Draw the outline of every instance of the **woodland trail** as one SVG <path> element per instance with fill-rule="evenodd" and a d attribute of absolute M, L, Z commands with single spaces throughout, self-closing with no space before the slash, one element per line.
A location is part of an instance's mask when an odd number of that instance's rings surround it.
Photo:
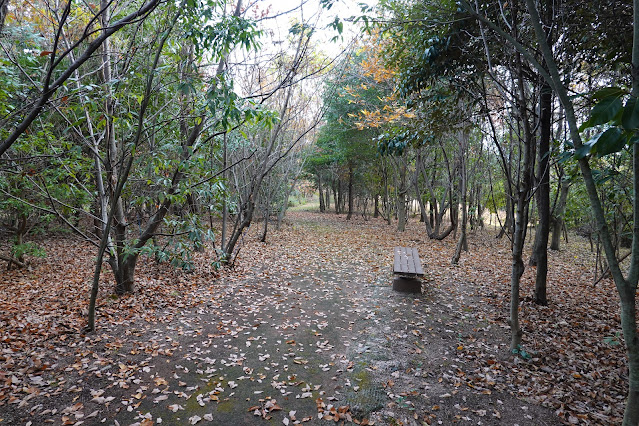
<path fill-rule="evenodd" d="M 430 282 L 424 295 L 405 295 L 392 292 L 390 268 L 393 242 L 385 235 L 362 231 L 368 227 L 362 221 L 346 222 L 331 217 L 294 217 L 290 236 L 282 241 L 275 239 L 265 246 L 262 253 L 244 252 L 243 262 L 254 266 L 240 276 L 219 282 L 222 297 L 217 297 L 215 305 L 185 314 L 157 334 L 173 337 L 177 344 L 173 356 L 177 363 L 155 363 L 146 381 L 167 380 L 160 393 L 148 395 L 136 409 L 115 416 L 122 425 L 140 421 L 147 412 L 169 424 L 186 424 L 209 420 L 214 424 L 293 424 L 297 422 L 319 424 L 329 421 L 383 424 L 415 424 L 466 421 L 476 424 L 552 424 L 557 421 L 553 413 L 480 386 L 473 388 L 459 380 L 467 362 L 458 356 L 456 348 L 466 339 L 470 328 L 486 325 L 469 315 L 459 316 L 461 302 Z"/>
<path fill-rule="evenodd" d="M 137 295 L 137 313 L 125 321 L 112 318 L 99 334 L 69 344 L 68 353 L 57 357 L 58 368 L 46 373 L 48 385 L 32 397 L 0 408 L 0 424 L 66 424 L 171 425 L 194 424 L 230 425 L 355 423 L 384 425 L 461 424 L 546 425 L 561 423 L 554 411 L 536 404 L 521 382 L 513 382 L 512 375 L 529 368 L 539 370 L 535 365 L 513 363 L 507 352 L 508 333 L 501 310 L 490 304 L 498 297 L 490 283 L 479 285 L 468 278 L 470 269 L 477 281 L 483 273 L 497 281 L 509 271 L 491 263 L 487 251 L 471 238 L 471 249 L 483 262 L 451 268 L 450 261 L 454 241 L 428 241 L 418 223 L 411 223 L 406 233 L 399 233 L 379 220 L 346 220 L 333 214 L 291 213 L 283 229 L 272 235 L 268 244 L 246 243 L 235 270 L 208 284 L 200 284 L 182 295 L 171 289 L 172 298 L 153 300 Z M 420 296 L 392 292 L 392 247 L 399 245 L 418 246 L 426 270 L 425 291 Z M 184 275 L 180 280 L 195 280 L 194 275 Z M 158 294 L 166 284 L 157 287 Z"/>

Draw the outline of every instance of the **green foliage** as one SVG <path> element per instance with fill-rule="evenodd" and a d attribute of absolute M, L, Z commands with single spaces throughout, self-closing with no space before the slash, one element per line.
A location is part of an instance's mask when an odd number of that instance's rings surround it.
<path fill-rule="evenodd" d="M 625 0 L 599 0 L 598 5 L 599 10 L 607 13 L 592 13 L 584 7 L 582 0 L 564 0 L 563 7 L 567 13 L 563 14 L 561 19 L 564 19 L 561 31 L 565 49 L 565 56 L 573 59 L 577 69 L 581 72 L 595 76 L 603 71 L 612 69 L 616 71 L 624 68 L 631 63 L 632 30 L 633 20 L 632 2 Z"/>
<path fill-rule="evenodd" d="M 592 218 L 592 214 L 590 209 L 588 196 L 585 187 L 581 181 L 577 181 L 571 188 L 566 207 L 564 220 L 568 229 L 575 229 L 590 225 Z"/>
<path fill-rule="evenodd" d="M 394 155 L 401 156 L 409 146 L 419 146 L 427 144 L 429 140 L 425 140 L 418 132 L 411 129 L 392 132 L 396 129 L 390 129 L 392 130 L 379 136 L 377 146 L 378 152 L 382 155 Z"/>
<path fill-rule="evenodd" d="M 343 77 L 328 83 L 325 90 L 324 101 L 327 111 L 325 115 L 326 124 L 321 128 L 317 143 L 319 157 L 309 159 L 311 164 L 327 164 L 333 162 L 341 164 L 358 163 L 374 155 L 374 144 L 372 140 L 375 135 L 373 130 L 367 128 L 359 130 L 356 124 L 357 117 L 362 107 L 359 103 L 353 102 L 352 96 L 354 92 L 364 102 L 369 105 L 377 103 L 381 104 L 378 99 L 383 94 L 373 87 L 362 85 L 365 81 L 357 70 L 358 64 L 363 58 L 356 55 L 349 66 L 354 72 L 346 73 Z"/>
<path fill-rule="evenodd" d="M 11 161 L 5 162 L 6 168 L 0 175 L 0 210 L 6 215 L 18 218 L 24 217 L 28 220 L 43 224 L 51 221 L 51 215 L 42 214 L 42 209 L 55 210 L 66 218 L 77 218 L 78 210 L 91 202 L 91 197 L 82 186 L 91 188 L 91 183 L 86 181 L 91 177 L 91 163 L 86 157 L 79 146 L 74 145 L 68 140 L 58 138 L 54 133 L 53 123 L 44 125 L 40 130 L 29 132 L 12 146 Z"/>
<path fill-rule="evenodd" d="M 206 97 L 207 107 L 212 115 L 217 117 L 217 129 L 224 131 L 228 131 L 242 123 L 248 126 L 255 125 L 260 125 L 270 129 L 280 120 L 276 111 L 270 110 L 263 106 L 252 101 L 241 98 L 234 90 L 232 79 L 228 79 L 225 74 L 218 76 L 207 92 Z"/>
<path fill-rule="evenodd" d="M 48 57 L 40 55 L 44 42 L 44 38 L 28 24 L 19 26 L 10 26 L 5 28 L 2 35 L 7 42 L 2 46 L 11 47 L 10 51 L 0 56 L 0 106 L 0 116 L 4 120 L 9 119 L 0 129 L 0 138 L 5 138 L 17 118 L 14 114 L 19 114 L 19 110 L 23 107 L 26 100 L 32 90 L 32 84 L 28 77 L 38 75 Z"/>
<path fill-rule="evenodd" d="M 617 331 L 614 336 L 607 336 L 603 338 L 603 342 L 611 346 L 617 346 L 621 344 L 621 336 L 620 332 Z"/>
<path fill-rule="evenodd" d="M 248 51 L 259 47 L 258 41 L 261 31 L 257 30 L 255 23 L 245 17 L 223 14 L 225 1 L 221 0 L 186 0 L 184 11 L 186 18 L 185 26 L 186 28 L 185 35 L 195 47 L 197 56 L 210 55 L 215 62 L 225 57 L 238 45 Z"/>
<path fill-rule="evenodd" d="M 201 250 L 206 239 L 212 238 L 212 233 L 205 232 L 199 216 L 194 214 L 189 214 L 182 217 L 173 217 L 165 218 L 164 223 L 164 228 L 167 235 L 163 237 L 161 245 L 148 245 L 139 250 L 139 254 L 145 254 L 154 256 L 157 262 L 169 262 L 173 267 L 180 268 L 188 272 L 194 271 L 195 265 L 192 258 L 193 250 Z M 130 248 L 127 252 L 134 253 Z"/>
<path fill-rule="evenodd" d="M 637 98 L 629 95 L 627 90 L 617 87 L 606 87 L 595 92 L 592 97 L 595 102 L 590 114 L 590 118 L 580 126 L 580 132 L 590 128 L 596 128 L 600 131 L 593 137 L 585 142 L 582 147 L 574 151 L 575 158 L 580 159 L 589 155 L 602 157 L 622 151 L 627 146 L 639 142 L 639 137 L 636 132 L 639 128 L 639 108 L 637 104 Z M 626 99 L 625 106 L 622 100 Z"/>
<path fill-rule="evenodd" d="M 519 355 L 522 359 L 528 360 L 532 359 L 532 355 L 528 352 L 520 345 L 517 346 L 517 347 L 511 350 L 511 353 L 515 355 Z"/>
<path fill-rule="evenodd" d="M 476 53 L 483 50 L 477 24 L 461 12 L 455 1 L 446 0 L 438 2 L 414 2 L 388 1 L 382 2 L 381 8 L 395 18 L 383 29 L 391 41 L 386 50 L 388 63 L 399 70 L 397 89 L 400 95 L 406 97 L 428 89 L 434 84 L 445 82 L 449 85 L 467 89 L 469 82 L 475 80 L 486 68 L 484 59 Z M 493 52 L 498 52 L 502 47 L 497 47 Z M 429 24 L 437 21 L 437 25 Z"/>
<path fill-rule="evenodd" d="M 11 248 L 11 255 L 16 259 L 23 259 L 25 255 L 42 258 L 46 256 L 46 252 L 43 248 L 32 242 L 28 242 L 20 244 L 15 244 L 15 238 L 14 243 Z"/>

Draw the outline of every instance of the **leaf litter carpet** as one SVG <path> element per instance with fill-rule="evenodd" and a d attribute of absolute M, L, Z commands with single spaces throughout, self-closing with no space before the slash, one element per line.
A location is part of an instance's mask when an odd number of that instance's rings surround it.
<path fill-rule="evenodd" d="M 550 252 L 549 307 L 538 307 L 531 302 L 535 268 L 528 268 L 523 278 L 521 312 L 526 360 L 508 354 L 509 249 L 507 241 L 496 241 L 491 230 L 470 234 L 470 252 L 462 254 L 460 265 L 450 266 L 455 241 L 429 241 L 419 223 L 411 222 L 403 234 L 379 220 L 346 219 L 332 214 L 293 212 L 280 231 L 271 232 L 267 245 L 248 234 L 235 268 L 219 274 L 211 269 L 207 253 L 197 254 L 198 271 L 187 275 L 151 261 L 140 263 L 136 294 L 115 299 L 105 270 L 99 303 L 97 333 L 82 335 L 93 255 L 91 248 L 67 238 L 44 240 L 49 257 L 36 262 L 30 271 L 6 271 L 0 285 L 0 424 L 42 425 L 263 424 L 481 424 L 486 425 L 615 424 L 621 421 L 627 376 L 614 287 L 606 279 L 592 286 L 593 254 L 576 244 L 559 253 Z M 397 245 L 418 247 L 427 274 L 422 295 L 406 295 L 391 291 L 392 248 Z"/>

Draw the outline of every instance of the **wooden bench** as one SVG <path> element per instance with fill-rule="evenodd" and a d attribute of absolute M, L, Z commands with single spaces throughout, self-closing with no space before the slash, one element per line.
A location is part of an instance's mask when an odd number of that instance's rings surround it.
<path fill-rule="evenodd" d="M 421 293 L 421 278 L 424 274 L 419 255 L 416 248 L 404 247 L 394 247 L 394 260 L 393 273 L 395 276 L 393 283 L 393 290 L 402 292 Z"/>

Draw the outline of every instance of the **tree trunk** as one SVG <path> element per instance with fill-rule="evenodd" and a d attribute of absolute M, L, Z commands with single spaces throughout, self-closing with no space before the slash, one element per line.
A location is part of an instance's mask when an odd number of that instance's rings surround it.
<path fill-rule="evenodd" d="M 506 217 L 501 229 L 496 238 L 501 239 L 506 234 L 511 235 L 513 231 L 514 216 L 513 201 L 514 194 L 509 190 L 510 184 L 505 186 L 504 190 L 505 192 L 505 203 Z M 512 163 L 513 151 L 512 144 L 510 144 L 508 156 L 506 164 L 504 166 L 504 171 L 506 182 L 512 182 Z M 510 140 L 513 140 L 512 129 L 511 130 Z"/>
<path fill-rule="evenodd" d="M 347 220 L 350 220 L 352 216 L 353 212 L 353 176 L 354 174 L 353 165 L 349 163 L 349 170 L 348 193 L 348 209 Z"/>
<path fill-rule="evenodd" d="M 398 218 L 397 230 L 401 232 L 405 232 L 406 218 L 406 206 L 405 195 L 406 195 L 405 191 L 399 191 L 397 197 L 397 220 Z"/>
<path fill-rule="evenodd" d="M 114 119 L 115 115 L 111 84 L 112 74 L 110 55 L 110 42 L 108 38 L 103 45 L 101 57 L 102 61 L 102 77 L 107 90 L 107 94 L 104 100 L 105 115 L 105 137 L 107 144 L 107 155 L 106 168 L 111 194 L 110 198 L 114 200 L 114 210 L 115 252 L 110 259 L 116 283 L 115 292 L 119 295 L 133 291 L 133 276 L 136 260 L 130 265 L 125 265 L 125 258 L 129 257 L 126 251 L 126 229 L 128 225 L 123 205 L 122 198 L 114 194 L 118 179 L 121 179 L 119 171 L 121 165 L 118 160 L 119 147 L 115 135 Z M 106 29 L 109 25 L 108 0 L 101 0 L 101 6 L 105 12 L 101 16 L 101 26 Z"/>
<path fill-rule="evenodd" d="M 221 255 L 222 259 L 227 258 L 226 253 L 227 232 L 229 215 L 227 197 L 223 197 L 222 214 L 222 218 L 221 241 L 220 245 Z M 223 175 L 222 175 L 224 182 L 228 182 L 228 172 L 227 168 L 228 158 L 228 146 L 227 133 L 224 133 L 223 138 L 223 155 L 222 159 Z"/>
<path fill-rule="evenodd" d="M 569 182 L 566 180 L 560 180 L 560 195 L 559 199 L 552 222 L 552 238 L 550 248 L 552 250 L 560 250 L 560 242 L 563 229 L 565 211 L 567 202 L 567 198 L 570 186 Z"/>
<path fill-rule="evenodd" d="M 16 224 L 15 236 L 16 240 L 15 245 L 19 246 L 24 244 L 24 237 L 27 231 L 27 216 L 24 214 L 20 214 Z M 19 268 L 21 263 L 24 265 L 25 261 L 23 252 L 17 258 L 19 263 L 15 263 Z"/>
<path fill-rule="evenodd" d="M 374 197 L 374 212 L 373 216 L 374 218 L 378 218 L 379 216 L 379 196 L 377 193 Z"/>
<path fill-rule="evenodd" d="M 325 206 L 323 193 L 322 184 L 321 173 L 317 173 L 317 177 L 319 196 L 319 206 L 320 212 L 325 212 L 326 208 Z"/>
<path fill-rule="evenodd" d="M 435 172 L 433 171 L 432 180 L 429 181 L 423 161 L 416 161 L 416 167 L 420 168 L 425 182 L 427 183 L 430 197 L 430 199 L 435 201 L 429 201 L 430 215 L 429 220 L 425 222 L 427 233 L 430 239 L 443 240 L 454 230 L 457 224 L 454 215 L 451 214 L 451 222 L 447 229 L 442 232 L 440 230 L 443 221 L 443 217 L 447 211 L 446 202 L 447 199 L 453 200 L 449 196 L 450 188 L 446 187 L 442 197 L 442 201 L 438 203 L 433 188 L 435 180 Z M 442 205 L 441 210 L 439 209 L 438 205 Z M 415 189 L 419 192 L 417 188 Z"/>
<path fill-rule="evenodd" d="M 482 188 L 480 184 L 477 185 L 476 193 L 475 198 L 476 196 L 477 215 L 477 219 L 478 227 L 483 229 L 484 227 L 484 220 L 483 216 L 484 210 L 484 206 L 482 205 L 481 194 L 481 190 Z"/>
<path fill-rule="evenodd" d="M 476 215 L 474 207 L 475 207 L 475 188 L 471 188 L 468 192 L 468 201 L 467 199 L 468 206 L 468 219 L 469 225 L 471 230 L 475 230 L 477 226 L 477 221 L 475 215 Z"/>
<path fill-rule="evenodd" d="M 462 250 L 468 250 L 467 245 L 467 222 L 468 218 L 467 209 L 467 181 L 466 158 L 466 153 L 467 135 L 461 135 L 460 144 L 464 144 L 460 148 L 460 167 L 462 207 L 462 216 L 460 233 L 455 252 L 452 259 L 452 264 L 458 264 Z"/>
<path fill-rule="evenodd" d="M 431 201 L 429 201 L 428 218 L 428 223 L 430 224 L 431 228 L 434 226 L 435 215 L 434 208 L 434 203 Z"/>
<path fill-rule="evenodd" d="M 532 162 L 534 157 L 531 152 L 532 138 L 528 136 L 525 136 L 523 179 L 520 185 L 517 199 L 515 219 L 515 226 L 513 234 L 512 247 L 511 280 L 510 320 L 511 334 L 511 350 L 519 349 L 522 338 L 522 331 L 519 322 L 519 304 L 520 282 L 521 277 L 524 271 L 523 252 L 526 234 L 526 227 L 528 220 L 529 199 L 532 177 Z M 526 114 L 523 114 L 524 118 L 526 121 Z"/>
<path fill-rule="evenodd" d="M 276 229 L 279 230 L 288 208 L 288 200 L 294 189 L 299 178 L 299 171 L 298 171 L 293 181 L 290 186 L 289 186 L 285 195 L 283 205 L 282 205 L 278 214 Z"/>
<path fill-rule="evenodd" d="M 363 201 L 362 212 L 362 217 L 365 219 L 363 220 L 368 220 L 367 214 L 368 202 L 369 200 L 367 196 Z M 358 206 L 360 205 L 359 202 L 360 199 L 358 197 Z"/>
<path fill-rule="evenodd" d="M 453 228 L 454 234 L 455 239 L 457 235 L 457 223 L 459 223 L 459 202 L 457 198 L 457 193 L 456 195 L 452 189 L 450 192 L 450 213 L 449 211 L 451 225 Z"/>
<path fill-rule="evenodd" d="M 121 295 L 128 293 L 132 293 L 135 289 L 134 287 L 135 269 L 138 258 L 138 254 L 131 254 L 127 255 L 122 255 L 117 262 L 117 266 L 112 265 L 113 270 L 116 283 L 116 294 Z"/>
<path fill-rule="evenodd" d="M 384 188 L 384 195 L 383 204 L 385 208 L 386 217 L 386 221 L 389 226 L 391 225 L 391 213 L 390 198 L 388 180 L 388 174 L 386 162 L 384 162 L 383 172 Z"/>
<path fill-rule="evenodd" d="M 522 338 L 522 332 L 519 321 L 519 304 L 520 280 L 525 268 L 523 261 L 523 251 L 527 230 L 530 196 L 534 172 L 534 157 L 535 144 L 528 116 L 526 93 L 523 80 L 523 66 L 520 53 L 516 51 L 515 56 L 517 69 L 518 107 L 519 118 L 523 133 L 523 161 L 520 182 L 518 186 L 517 203 L 517 209 L 515 219 L 515 229 L 513 234 L 512 249 L 511 294 L 510 312 L 511 340 L 510 350 L 520 349 Z M 514 28 L 515 34 L 518 29 Z"/>
<path fill-rule="evenodd" d="M 9 0 L 0 0 L 0 34 L 3 30 L 6 17 L 8 10 Z"/>
<path fill-rule="evenodd" d="M 399 181 L 397 187 L 397 211 L 398 219 L 397 230 L 401 232 L 405 231 L 406 222 L 407 218 L 406 199 L 407 190 L 406 183 L 406 177 L 407 167 L 404 158 L 400 158 L 398 166 L 399 166 Z"/>
<path fill-rule="evenodd" d="M 552 103 L 552 94 L 551 89 L 548 83 L 543 83 L 541 91 L 540 110 L 540 124 L 541 128 L 538 158 L 539 172 L 540 179 L 537 191 L 537 202 L 539 217 L 539 222 L 536 234 L 534 253 L 534 257 L 537 264 L 534 299 L 535 303 L 539 305 L 547 305 L 547 285 L 548 255 L 547 255 L 550 224 L 550 201 L 549 162 L 550 150 Z"/>
<path fill-rule="evenodd" d="M 263 212 L 263 222 L 264 220 L 263 232 L 260 238 L 260 242 L 265 243 L 268 231 L 268 227 L 270 215 L 269 207 L 265 205 Z"/>
<path fill-rule="evenodd" d="M 510 329 L 511 327 L 511 342 L 510 346 L 511 350 L 515 349 L 519 349 L 522 337 L 522 331 L 519 322 L 519 303 L 520 279 L 524 271 L 524 264 L 522 259 L 524 242 L 525 241 L 524 212 L 526 202 L 521 199 L 526 197 L 521 191 L 519 198 L 517 212 L 515 222 L 515 227 L 513 235 L 511 271 Z"/>

